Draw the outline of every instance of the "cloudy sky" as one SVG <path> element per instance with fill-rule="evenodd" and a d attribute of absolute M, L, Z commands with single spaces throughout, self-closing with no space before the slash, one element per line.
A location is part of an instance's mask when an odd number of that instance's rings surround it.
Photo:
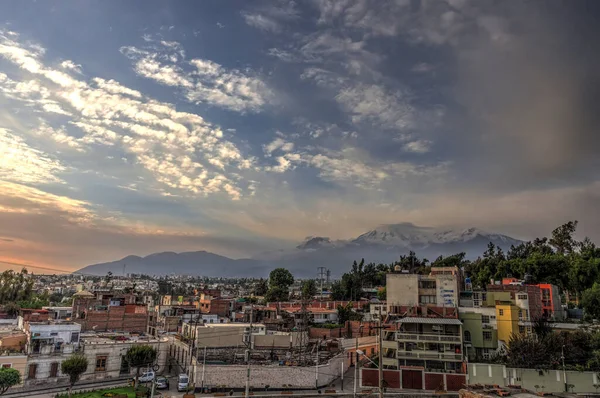
<path fill-rule="evenodd" d="M 205 250 L 240 258 L 275 248 L 291 247 L 309 234 L 349 239 L 381 223 L 409 222 L 429 226 L 476 227 L 525 239 L 547 234 L 556 225 L 571 219 L 580 220 L 580 234 L 600 240 L 599 108 L 600 96 L 599 5 L 597 1 L 518 1 L 452 0 L 176 1 L 18 1 L 0 3 L 0 260 L 68 269 L 134 254 L 143 255 L 159 251 Z"/>

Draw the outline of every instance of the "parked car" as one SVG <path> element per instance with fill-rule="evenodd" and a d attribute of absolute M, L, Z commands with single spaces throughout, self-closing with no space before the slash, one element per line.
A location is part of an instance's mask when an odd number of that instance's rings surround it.
<path fill-rule="evenodd" d="M 139 378 L 138 381 L 142 383 L 146 383 L 154 380 L 155 376 L 155 372 L 153 371 L 146 371 L 148 372 L 144 372 Z"/>
<path fill-rule="evenodd" d="M 169 381 L 166 377 L 162 376 L 156 378 L 156 388 L 159 389 L 169 389 Z"/>
<path fill-rule="evenodd" d="M 189 379 L 187 374 L 181 374 L 178 376 L 178 380 L 177 391 L 180 392 L 185 391 L 188 389 L 189 383 Z"/>

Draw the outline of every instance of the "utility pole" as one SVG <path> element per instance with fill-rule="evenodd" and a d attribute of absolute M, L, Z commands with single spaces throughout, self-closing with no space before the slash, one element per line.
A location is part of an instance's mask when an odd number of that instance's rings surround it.
<path fill-rule="evenodd" d="M 383 361 L 382 338 L 382 334 L 383 330 L 382 321 L 382 317 L 381 304 L 379 307 L 379 315 L 378 330 L 379 334 L 378 337 L 378 347 L 379 353 L 378 351 L 379 359 L 378 369 L 379 379 L 379 398 L 384 398 L 383 387 Z"/>
<path fill-rule="evenodd" d="M 344 363 L 342 360 L 341 365 L 341 389 L 343 392 L 344 386 Z"/>
<path fill-rule="evenodd" d="M 202 393 L 204 390 L 205 372 L 206 360 L 207 352 L 207 348 L 205 345 L 204 349 L 203 362 L 202 372 L 201 389 Z"/>
<path fill-rule="evenodd" d="M 252 346 L 253 324 L 253 304 L 251 303 L 250 321 L 249 340 L 248 356 L 247 361 L 247 377 L 245 391 L 245 396 L 249 398 L 250 382 L 250 370 L 251 354 Z"/>
<path fill-rule="evenodd" d="M 357 390 L 358 370 L 358 336 L 356 336 L 355 339 L 355 359 L 354 380 L 353 397 L 356 398 L 357 394 Z"/>
<path fill-rule="evenodd" d="M 318 377 L 319 371 L 318 373 L 319 359 L 319 352 L 320 340 L 318 340 L 317 343 L 316 352 L 315 371 L 315 386 L 318 391 Z"/>
<path fill-rule="evenodd" d="M 561 350 L 561 355 L 562 353 L 561 360 L 562 358 L 563 375 L 563 379 L 565 390 L 565 392 L 568 392 L 568 386 L 566 376 L 565 364 L 564 345 L 562 345 Z"/>

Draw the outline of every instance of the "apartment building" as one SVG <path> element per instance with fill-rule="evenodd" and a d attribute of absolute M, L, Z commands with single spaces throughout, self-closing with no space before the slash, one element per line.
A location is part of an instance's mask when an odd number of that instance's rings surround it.
<path fill-rule="evenodd" d="M 383 365 L 385 369 L 402 369 L 408 367 L 417 367 L 429 372 L 458 373 L 463 373 L 463 337 L 462 322 L 456 318 L 424 317 L 404 317 L 395 321 L 396 329 L 384 329 L 383 334 Z"/>
<path fill-rule="evenodd" d="M 393 307 L 410 306 L 458 307 L 460 290 L 459 278 L 460 270 L 456 267 L 432 267 L 429 275 L 412 274 L 401 270 L 392 273 L 388 273 L 386 277 L 386 289 L 387 295 L 386 300 L 388 313 L 397 313 L 398 311 Z"/>

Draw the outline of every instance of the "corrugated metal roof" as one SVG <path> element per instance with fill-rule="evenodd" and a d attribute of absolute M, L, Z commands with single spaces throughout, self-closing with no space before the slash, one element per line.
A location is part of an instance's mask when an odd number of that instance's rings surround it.
<path fill-rule="evenodd" d="M 432 318 L 410 317 L 405 317 L 397 320 L 398 323 L 427 324 L 435 324 L 458 325 L 462 325 L 462 323 L 459 319 L 451 318 Z"/>

